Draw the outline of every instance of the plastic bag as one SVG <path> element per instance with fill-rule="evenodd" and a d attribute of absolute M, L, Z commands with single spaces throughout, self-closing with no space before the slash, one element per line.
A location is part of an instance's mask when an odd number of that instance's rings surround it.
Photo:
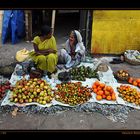
<path fill-rule="evenodd" d="M 16 59 L 18 62 L 22 62 L 28 59 L 29 55 L 29 51 L 24 48 L 24 49 L 17 51 L 16 55 Z"/>

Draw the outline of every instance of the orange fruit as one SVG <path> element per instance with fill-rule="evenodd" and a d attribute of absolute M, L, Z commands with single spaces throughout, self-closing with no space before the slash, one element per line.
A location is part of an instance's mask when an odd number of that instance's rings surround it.
<path fill-rule="evenodd" d="M 102 97 L 104 100 L 106 97 L 106 95 L 103 94 Z"/>
<path fill-rule="evenodd" d="M 107 100 L 111 100 L 111 96 L 109 94 L 106 98 Z"/>
<path fill-rule="evenodd" d="M 100 90 L 96 93 L 99 95 L 103 95 L 105 93 L 101 90 Z"/>
<path fill-rule="evenodd" d="M 108 91 L 106 91 L 104 92 L 106 96 L 110 95 L 110 92 Z"/>
<path fill-rule="evenodd" d="M 110 86 L 106 86 L 106 90 L 108 91 L 112 90 L 112 87 Z"/>
<path fill-rule="evenodd" d="M 113 94 L 111 97 L 114 102 L 116 100 L 116 96 Z"/>
<path fill-rule="evenodd" d="M 131 83 L 135 86 L 137 86 L 139 84 L 135 81 L 134 81 Z"/>
<path fill-rule="evenodd" d="M 130 99 L 126 99 L 127 103 L 128 102 L 132 101 Z"/>
<path fill-rule="evenodd" d="M 102 89 L 99 85 L 97 88 L 98 91 Z"/>
<path fill-rule="evenodd" d="M 137 81 L 135 82 L 140 83 L 140 78 L 139 78 L 135 80 Z"/>
<path fill-rule="evenodd" d="M 96 88 L 92 90 L 94 91 L 92 92 L 97 93 L 97 89 Z"/>
<path fill-rule="evenodd" d="M 132 84 L 133 80 L 133 78 L 131 76 L 128 80 L 128 83 Z"/>
<path fill-rule="evenodd" d="M 94 84 L 93 83 L 92 89 L 94 89 L 98 87 Z"/>
<path fill-rule="evenodd" d="M 94 84 L 94 85 L 99 86 L 100 84 L 100 82 L 99 81 L 95 81 Z"/>
<path fill-rule="evenodd" d="M 110 92 L 111 94 L 114 93 L 113 87 L 111 90 L 110 88 Z"/>
<path fill-rule="evenodd" d="M 104 88 L 105 86 L 104 82 L 103 84 L 102 82 L 100 85 L 101 88 Z"/>
<path fill-rule="evenodd" d="M 124 86 L 122 88 L 122 90 L 126 91 L 124 90 L 128 89 Z"/>
<path fill-rule="evenodd" d="M 101 95 L 97 95 L 96 98 L 98 100 L 102 100 L 102 96 Z"/>

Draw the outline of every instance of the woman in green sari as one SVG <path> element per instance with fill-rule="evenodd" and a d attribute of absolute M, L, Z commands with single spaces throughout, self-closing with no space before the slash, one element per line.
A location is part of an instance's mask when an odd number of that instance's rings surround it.
<path fill-rule="evenodd" d="M 34 52 L 33 50 L 30 54 L 30 56 L 35 63 L 37 67 L 37 71 L 38 70 L 43 73 L 45 71 L 47 71 L 47 74 L 50 75 L 56 71 L 56 67 L 58 59 L 56 43 L 56 41 L 53 35 L 52 36 L 52 31 L 50 27 L 46 25 L 44 26 L 43 26 L 41 30 L 41 34 L 40 36 L 36 36 L 33 40 Z"/>

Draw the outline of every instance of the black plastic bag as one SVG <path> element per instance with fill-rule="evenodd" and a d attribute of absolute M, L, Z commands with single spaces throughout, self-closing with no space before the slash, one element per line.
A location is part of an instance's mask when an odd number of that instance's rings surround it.
<path fill-rule="evenodd" d="M 71 79 L 70 73 L 65 71 L 66 72 L 61 72 L 58 74 L 58 78 L 60 81 L 65 83 L 66 82 L 70 81 Z"/>

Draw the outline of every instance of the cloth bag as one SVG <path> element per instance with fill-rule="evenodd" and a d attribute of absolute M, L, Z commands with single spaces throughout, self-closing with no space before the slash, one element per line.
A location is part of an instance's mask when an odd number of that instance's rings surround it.
<path fill-rule="evenodd" d="M 29 55 L 29 51 L 25 48 L 24 49 L 17 51 L 16 55 L 16 59 L 18 62 L 22 62 L 28 59 Z"/>

